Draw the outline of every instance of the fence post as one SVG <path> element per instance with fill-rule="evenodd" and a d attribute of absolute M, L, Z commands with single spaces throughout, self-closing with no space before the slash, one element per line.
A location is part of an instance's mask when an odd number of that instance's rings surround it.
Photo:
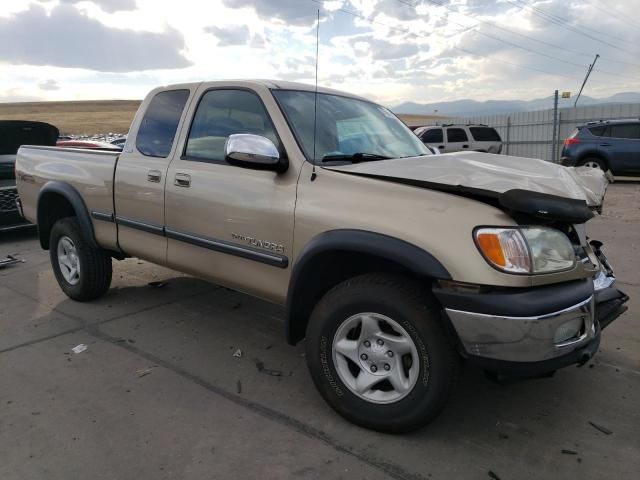
<path fill-rule="evenodd" d="M 553 163 L 557 163 L 557 138 L 558 106 L 558 90 L 555 90 L 554 97 L 553 121 L 552 144 L 552 157 L 551 159 Z"/>
<path fill-rule="evenodd" d="M 507 118 L 506 137 L 506 155 L 509 155 L 510 147 L 510 132 L 511 122 L 511 118 L 509 115 Z"/>

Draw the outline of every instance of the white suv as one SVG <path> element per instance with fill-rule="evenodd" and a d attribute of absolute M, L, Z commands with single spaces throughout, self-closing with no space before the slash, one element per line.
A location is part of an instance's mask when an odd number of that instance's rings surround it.
<path fill-rule="evenodd" d="M 482 124 L 474 125 L 472 124 L 464 125 L 445 124 L 441 126 L 425 126 L 417 128 L 414 132 L 422 141 L 426 145 L 437 149 L 442 153 L 449 153 L 469 150 L 499 154 L 502 149 L 502 140 L 498 132 L 493 128 Z"/>

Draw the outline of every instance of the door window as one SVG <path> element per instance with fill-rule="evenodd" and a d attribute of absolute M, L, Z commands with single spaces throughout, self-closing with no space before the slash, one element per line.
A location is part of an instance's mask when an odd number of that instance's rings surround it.
<path fill-rule="evenodd" d="M 233 134 L 254 134 L 268 138 L 279 148 L 279 141 L 274 128 L 263 104 L 255 93 L 243 90 L 209 90 L 202 97 L 195 113 L 185 148 L 185 159 L 190 160 L 216 162 L 225 162 L 224 146 L 228 137 Z"/>
<path fill-rule="evenodd" d="M 147 156 L 166 158 L 171 151 L 177 129 L 184 107 L 189 96 L 189 90 L 172 90 L 157 93 L 149 104 L 140 125 L 136 139 L 136 147 L 143 154 Z"/>
<path fill-rule="evenodd" d="M 635 139 L 640 139 L 640 124 L 616 124 L 610 126 L 610 136 L 614 138 Z"/>
<path fill-rule="evenodd" d="M 438 128 L 436 129 L 432 129 L 428 130 L 421 136 L 421 140 L 425 143 L 443 143 L 443 134 L 442 129 Z"/>
<path fill-rule="evenodd" d="M 447 141 L 450 143 L 465 142 L 469 141 L 466 132 L 461 128 L 447 128 Z"/>

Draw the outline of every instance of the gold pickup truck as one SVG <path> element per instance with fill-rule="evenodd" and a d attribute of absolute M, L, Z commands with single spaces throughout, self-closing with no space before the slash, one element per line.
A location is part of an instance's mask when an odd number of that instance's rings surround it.
<path fill-rule="evenodd" d="M 601 171 L 568 168 L 539 160 L 473 152 L 433 155 L 391 111 L 365 99 L 337 91 L 281 81 L 229 81 L 177 85 L 155 89 L 144 100 L 133 122 L 122 153 L 25 146 L 18 151 L 16 172 L 23 216 L 38 225 L 41 247 L 49 250 L 53 270 L 62 290 L 73 300 L 88 301 L 103 295 L 110 286 L 113 258 L 138 257 L 286 306 L 285 336 L 292 345 L 306 338 L 307 362 L 318 391 L 339 414 L 360 425 L 386 432 L 405 432 L 425 425 L 441 411 L 452 389 L 462 358 L 498 375 L 522 377 L 546 374 L 567 365 L 584 363 L 597 352 L 602 329 L 624 312 L 627 296 L 614 287 L 614 275 L 597 241 L 590 241 L 584 224 L 601 208 L 607 182 Z"/>

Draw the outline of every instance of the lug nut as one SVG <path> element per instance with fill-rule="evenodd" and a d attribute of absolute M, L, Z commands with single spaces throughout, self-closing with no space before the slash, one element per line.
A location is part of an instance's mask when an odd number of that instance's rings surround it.
<path fill-rule="evenodd" d="M 361 356 L 361 359 L 366 361 L 368 358 L 368 356 L 367 355 L 363 353 Z"/>
<path fill-rule="evenodd" d="M 384 343 L 382 339 L 378 339 L 377 342 L 378 345 L 382 346 Z"/>
<path fill-rule="evenodd" d="M 384 369 L 387 371 L 389 371 L 391 367 L 390 366 L 389 364 L 384 364 Z"/>
<path fill-rule="evenodd" d="M 387 356 L 391 358 L 391 357 L 395 356 L 394 355 L 393 351 L 389 350 L 388 352 L 387 350 Z"/>
<path fill-rule="evenodd" d="M 370 342 L 367 340 L 364 341 L 364 346 L 368 348 L 368 346 L 369 348 L 371 344 L 370 343 Z"/>
<path fill-rule="evenodd" d="M 372 365 L 371 367 L 371 371 L 375 373 L 376 371 L 377 373 L 377 369 L 376 365 Z"/>

